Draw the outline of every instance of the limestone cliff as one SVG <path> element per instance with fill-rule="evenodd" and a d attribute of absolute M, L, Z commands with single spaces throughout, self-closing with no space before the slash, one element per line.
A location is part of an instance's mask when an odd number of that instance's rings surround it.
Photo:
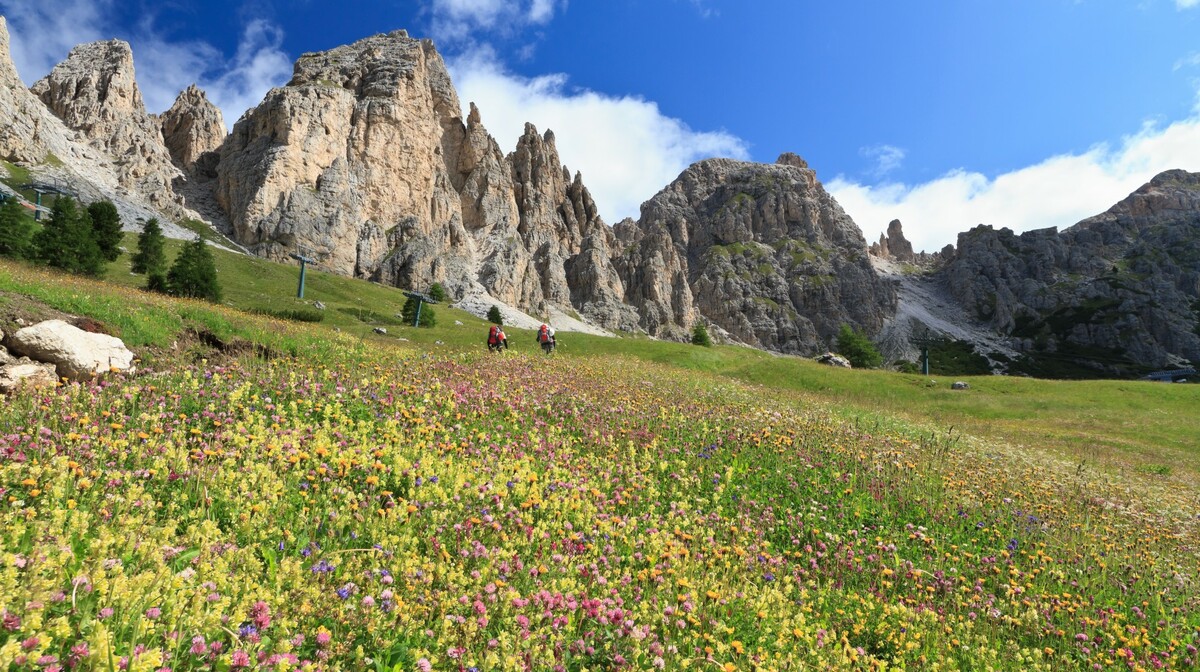
<path fill-rule="evenodd" d="M 229 216 L 235 237 L 259 254 L 280 259 L 301 248 L 331 271 L 419 289 L 440 281 L 455 297 L 480 290 L 535 314 L 544 314 L 551 305 L 578 310 L 607 326 L 632 326 L 637 320 L 619 302 L 624 289 L 609 264 L 612 234 L 596 214 L 596 207 L 578 175 L 572 180 L 561 164 L 550 132 L 540 136 L 531 124 L 507 157 L 482 125 L 480 112 L 472 105 L 466 121 L 443 61 L 430 42 L 412 39 L 402 30 L 324 52 L 305 54 L 297 62 L 290 83 L 272 91 L 237 123 L 222 149 L 217 171 L 217 198 Z"/>
<path fill-rule="evenodd" d="M 895 289 L 876 274 L 867 257 L 867 246 L 860 230 L 816 179 L 816 174 L 797 156 L 785 153 L 775 165 L 712 158 L 693 165 L 644 205 L 638 224 L 622 223 L 616 231 L 623 248 L 617 261 L 626 282 L 626 298 L 639 309 L 643 327 L 651 333 L 671 337 L 684 337 L 694 321 L 701 318 L 725 330 L 738 341 L 783 352 L 809 353 L 828 347 L 843 323 L 875 333 L 895 309 Z"/>

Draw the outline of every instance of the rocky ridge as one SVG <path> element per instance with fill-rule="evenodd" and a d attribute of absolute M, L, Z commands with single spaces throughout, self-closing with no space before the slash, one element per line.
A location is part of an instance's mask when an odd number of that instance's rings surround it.
<path fill-rule="evenodd" d="M 1177 170 L 1162 173 L 1105 212 L 1084 220 L 1060 233 L 1052 228 L 1018 234 L 982 225 L 959 235 L 956 254 L 940 273 L 954 298 L 973 315 L 1000 333 L 1011 337 L 1018 350 L 1046 360 L 1071 361 L 1116 374 L 1147 367 L 1169 367 L 1200 358 L 1200 175 Z"/>
<path fill-rule="evenodd" d="M 127 229 L 134 229 L 138 218 L 163 217 L 164 232 L 175 237 L 194 235 L 173 223 L 175 216 L 193 216 L 189 210 L 179 208 L 172 198 L 171 184 L 161 180 L 150 179 L 144 184 L 133 175 L 142 172 L 135 157 L 127 155 L 115 156 L 109 152 L 107 139 L 92 143 L 83 132 L 70 128 L 37 96 L 23 85 L 10 56 L 7 23 L 0 15 L 0 117 L 6 121 L 0 125 L 0 159 L 24 165 L 37 181 L 60 185 L 85 202 L 108 198 L 116 204 Z M 97 96 L 81 82 L 81 91 L 60 91 L 65 96 L 95 100 Z M 58 104 L 60 110 L 71 110 L 71 105 L 65 101 Z M 143 186 L 157 188 L 153 194 L 142 193 Z M 150 133 L 147 141 L 153 143 L 154 134 Z M 100 70 L 111 69 L 106 66 L 96 65 Z"/>

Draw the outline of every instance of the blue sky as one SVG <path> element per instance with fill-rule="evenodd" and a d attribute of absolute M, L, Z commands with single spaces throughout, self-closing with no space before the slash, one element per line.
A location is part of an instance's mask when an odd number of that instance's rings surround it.
<path fill-rule="evenodd" d="M 608 222 L 637 214 L 638 207 L 694 160 L 717 155 L 768 162 L 786 150 L 804 157 L 871 240 L 897 217 L 918 248 L 936 249 L 979 222 L 1021 230 L 1069 224 L 1104 210 L 1164 168 L 1200 169 L 1200 0 L 1049 0 L 884 2 L 769 0 L 427 0 L 408 2 L 222 1 L 0 0 L 13 37 L 13 58 L 27 84 L 42 76 L 78 42 L 119 37 L 133 44 L 138 80 L 151 112 L 164 110 L 183 87 L 197 81 L 222 108 L 229 126 L 272 86 L 287 82 L 296 56 L 398 28 L 435 40 L 450 66 L 463 104 L 474 100 L 501 147 L 510 152 L 526 120 L 555 131 L 563 163 L 581 171 Z"/>

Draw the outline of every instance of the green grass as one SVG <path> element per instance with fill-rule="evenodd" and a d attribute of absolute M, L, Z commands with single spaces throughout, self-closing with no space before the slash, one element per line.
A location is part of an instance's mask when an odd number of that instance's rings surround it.
<path fill-rule="evenodd" d="M 640 362 L 654 362 L 762 386 L 765 394 L 780 391 L 799 392 L 843 416 L 877 424 L 898 418 L 924 426 L 931 432 L 955 431 L 1051 451 L 1072 462 L 1113 470 L 1138 469 L 1148 465 L 1174 465 L 1170 477 L 1196 479 L 1200 473 L 1200 423 L 1184 422 L 1197 406 L 1198 387 L 1134 381 L 1056 381 L 1000 376 L 947 377 L 934 369 L 931 378 L 887 371 L 847 370 L 821 366 L 804 358 L 783 356 L 738 346 L 699 347 L 627 334 L 614 338 L 561 332 L 557 356 L 586 359 L 603 357 L 620 367 L 638 367 Z M 402 290 L 309 269 L 304 300 L 295 298 L 298 267 L 214 249 L 225 305 L 238 311 L 281 316 L 312 313 L 317 299 L 326 305 L 319 327 L 371 339 L 410 342 L 413 346 L 440 352 L 482 350 L 488 321 L 468 313 L 439 304 L 437 327 L 420 329 L 402 324 L 398 316 L 406 299 Z M 202 310 L 184 317 L 164 313 L 160 302 L 137 307 L 97 289 L 82 292 L 49 285 L 36 290 L 20 280 L 22 273 L 10 271 L 0 289 L 13 282 L 24 292 L 36 294 L 60 310 L 89 315 L 116 326 L 134 345 L 170 342 L 170 332 L 201 320 Z M 105 280 L 128 287 L 141 287 L 146 279 L 128 272 L 128 253 L 107 268 Z M 507 327 L 513 349 L 536 349 L 533 331 Z M 962 393 L 948 389 L 955 378 L 970 382 L 971 389 Z M 215 333 L 231 333 L 230 317 L 211 325 Z M 168 240 L 167 255 L 172 260 L 182 242 Z M 136 248 L 136 236 L 128 233 L 125 246 L 130 253 Z M 375 326 L 386 326 L 386 337 L 371 333 Z"/>

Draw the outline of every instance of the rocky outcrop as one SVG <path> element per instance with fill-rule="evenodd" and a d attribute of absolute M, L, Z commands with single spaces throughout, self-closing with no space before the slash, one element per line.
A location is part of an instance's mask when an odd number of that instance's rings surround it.
<path fill-rule="evenodd" d="M 81 45 L 72 49 L 67 58 L 30 89 L 48 109 L 95 147 L 109 154 L 115 159 L 120 185 L 138 192 L 162 211 L 178 216 L 182 213 L 171 186 L 179 171 L 173 164 L 163 141 L 160 127 L 146 110 L 134 76 L 133 57 L 129 44 L 118 39 Z"/>
<path fill-rule="evenodd" d="M 911 263 L 917 260 L 911 244 L 904 236 L 900 220 L 892 220 L 889 224 L 886 234 L 881 234 L 880 239 L 877 243 L 872 244 L 869 250 L 870 254 L 887 259 L 893 259 L 897 261 Z"/>
<path fill-rule="evenodd" d="M 134 356 L 119 339 L 105 334 L 87 332 L 61 320 L 50 320 L 18 330 L 6 339 L 6 346 L 14 353 L 41 362 L 53 364 L 57 369 L 58 375 L 77 381 L 86 381 L 96 376 L 115 371 L 132 371 Z"/>
<path fill-rule="evenodd" d="M 774 166 L 714 158 L 693 165 L 643 206 L 638 224 L 622 223 L 616 229 L 622 248 L 617 263 L 626 281 L 626 299 L 638 308 L 644 329 L 655 335 L 682 338 L 699 315 L 728 332 L 734 339 L 751 345 L 784 352 L 811 353 L 828 347 L 843 323 L 875 333 L 895 309 L 896 291 L 878 277 L 867 259 L 867 247 L 861 231 L 817 181 L 815 173 L 795 154 L 784 154 Z"/>
<path fill-rule="evenodd" d="M 993 328 L 1012 337 L 1018 348 L 1036 358 L 1077 363 L 1113 374 L 1200 360 L 1200 334 L 1196 333 L 1200 312 L 1200 174 L 1175 170 L 1161 174 L 1104 213 L 1085 220 L 1060 233 L 1054 228 L 1015 234 L 1011 230 L 981 226 L 959 235 L 956 253 L 941 273 L 956 300 Z"/>
<path fill-rule="evenodd" d="M 161 131 L 165 145 L 175 165 L 187 174 L 198 168 L 205 172 L 213 172 L 219 157 L 217 153 L 226 135 L 226 129 L 221 112 L 194 83 L 178 95 L 172 107 L 160 116 Z M 200 165 L 196 165 L 202 158 L 206 160 Z"/>

